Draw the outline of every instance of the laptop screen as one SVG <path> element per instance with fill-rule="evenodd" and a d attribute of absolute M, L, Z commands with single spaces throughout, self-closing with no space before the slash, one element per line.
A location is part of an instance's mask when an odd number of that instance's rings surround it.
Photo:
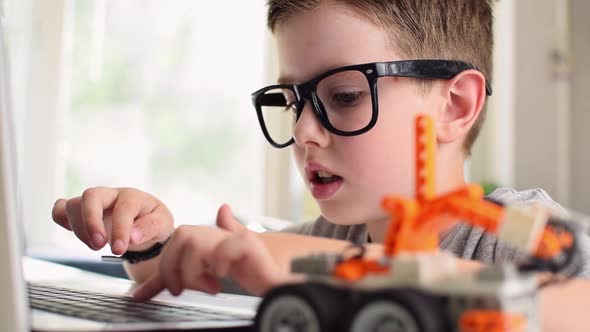
<path fill-rule="evenodd" d="M 0 254 L 0 309 L 0 331 L 28 331 L 28 321 L 24 282 L 22 277 L 21 256 L 21 232 L 19 223 L 17 222 L 18 202 L 17 184 L 18 180 L 17 174 L 16 145 L 14 133 L 14 122 L 9 95 L 9 75 L 7 69 L 7 64 L 4 34 L 4 20 L 0 16 Z"/>

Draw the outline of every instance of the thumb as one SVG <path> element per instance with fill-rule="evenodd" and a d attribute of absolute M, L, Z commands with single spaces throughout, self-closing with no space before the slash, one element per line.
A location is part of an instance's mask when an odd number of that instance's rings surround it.
<path fill-rule="evenodd" d="M 233 215 L 230 206 L 224 203 L 218 210 L 216 222 L 217 226 L 221 228 L 232 232 L 244 229 L 245 227 L 239 222 L 237 220 Z"/>

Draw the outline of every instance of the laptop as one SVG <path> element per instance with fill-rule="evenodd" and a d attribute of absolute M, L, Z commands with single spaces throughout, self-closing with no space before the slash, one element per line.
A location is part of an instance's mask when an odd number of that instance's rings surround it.
<path fill-rule="evenodd" d="M 23 250 L 22 230 L 18 216 L 19 207 L 18 180 L 13 116 L 9 101 L 9 83 L 4 34 L 4 21 L 0 21 L 0 28 L 0 286 L 0 331 L 22 332 L 31 330 L 36 331 L 141 331 L 156 330 L 249 329 L 261 298 L 228 294 L 212 296 L 196 291 L 186 291 L 178 298 L 164 291 L 149 302 L 141 303 L 133 300 L 130 296 L 133 285 L 132 281 L 102 275 L 22 256 Z"/>

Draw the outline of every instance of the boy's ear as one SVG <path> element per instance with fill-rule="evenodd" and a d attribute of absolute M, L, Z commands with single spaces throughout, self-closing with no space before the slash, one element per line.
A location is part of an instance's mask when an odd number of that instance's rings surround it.
<path fill-rule="evenodd" d="M 438 115 L 436 129 L 438 143 L 450 143 L 456 141 L 465 137 L 478 117 L 483 107 L 486 95 L 485 84 L 485 78 L 483 74 L 476 70 L 467 70 L 457 75 L 452 79 L 444 83 L 442 92 L 446 100 L 446 104 Z"/>

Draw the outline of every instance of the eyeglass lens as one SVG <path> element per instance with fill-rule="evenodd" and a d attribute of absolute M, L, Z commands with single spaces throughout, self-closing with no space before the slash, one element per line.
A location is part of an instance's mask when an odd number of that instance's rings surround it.
<path fill-rule="evenodd" d="M 320 80 L 315 89 L 320 105 L 320 111 L 327 122 L 338 131 L 347 132 L 352 132 L 363 129 L 369 125 L 373 113 L 371 91 L 368 80 L 362 72 L 354 70 L 335 73 Z M 286 89 L 273 89 L 266 92 L 259 101 L 265 125 L 270 136 L 276 143 L 281 144 L 287 143 L 291 139 L 297 118 L 296 98 L 292 90 Z"/>

